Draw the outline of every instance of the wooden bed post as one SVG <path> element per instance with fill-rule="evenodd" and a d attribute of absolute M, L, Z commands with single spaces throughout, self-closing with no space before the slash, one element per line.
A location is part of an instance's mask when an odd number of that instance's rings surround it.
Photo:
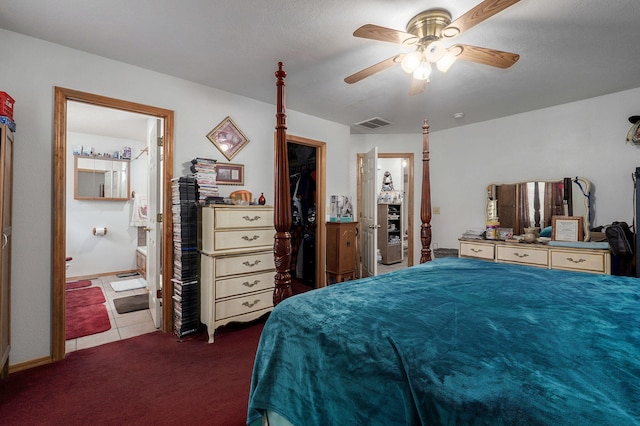
<path fill-rule="evenodd" d="M 421 206 L 421 241 L 422 245 L 420 263 L 424 263 L 432 260 L 430 247 L 432 238 L 430 221 L 432 216 L 431 209 L 430 183 L 429 156 L 429 127 L 428 120 L 425 119 L 423 126 L 423 161 L 422 183 Z"/>
<path fill-rule="evenodd" d="M 276 232 L 274 239 L 274 258 L 276 271 L 274 279 L 275 286 L 273 297 L 274 307 L 292 294 L 290 268 L 292 250 L 290 230 L 292 219 L 289 186 L 288 154 L 287 150 L 285 101 L 284 90 L 286 73 L 283 69 L 283 62 L 278 62 L 278 69 L 275 73 L 277 90 L 276 121 L 275 172 L 275 183 L 274 192 L 275 196 L 274 209 L 274 225 Z"/>

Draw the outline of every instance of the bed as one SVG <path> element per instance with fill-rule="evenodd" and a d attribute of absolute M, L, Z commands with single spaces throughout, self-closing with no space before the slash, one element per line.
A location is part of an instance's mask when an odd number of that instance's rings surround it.
<path fill-rule="evenodd" d="M 395 272 L 330 286 L 286 299 L 278 305 L 266 322 L 255 361 L 247 421 L 255 421 L 268 409 L 295 425 L 367 425 L 418 424 L 623 425 L 640 424 L 640 295 L 637 279 L 500 264 L 471 259 L 443 258 Z"/>
<path fill-rule="evenodd" d="M 290 297 L 290 279 L 284 270 L 276 270 L 275 308 L 266 322 L 256 354 L 248 404 L 247 425 L 379 425 L 448 424 L 549 425 L 640 424 L 640 286 L 637 278 L 560 271 L 458 258 L 430 259 L 430 215 L 424 211 L 429 182 L 427 166 L 421 211 L 423 251 L 419 265 L 383 275 L 346 282 Z M 276 228 L 275 261 L 286 262 L 287 250 L 286 231 Z M 423 126 L 424 158 L 428 164 L 428 126 Z M 284 127 L 284 105 L 278 107 L 278 124 Z M 278 97 L 284 88 L 279 76 Z M 276 174 L 284 173 L 276 161 Z"/>

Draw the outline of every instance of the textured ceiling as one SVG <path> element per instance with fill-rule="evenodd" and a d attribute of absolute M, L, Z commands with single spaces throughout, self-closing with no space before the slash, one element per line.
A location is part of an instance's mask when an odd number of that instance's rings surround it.
<path fill-rule="evenodd" d="M 0 27 L 9 30 L 274 104 L 275 100 L 275 72 L 277 61 L 284 61 L 287 74 L 287 108 L 349 125 L 353 133 L 419 133 L 423 117 L 429 119 L 432 130 L 439 130 L 624 90 L 640 87 L 640 10 L 636 0 L 523 0 L 456 38 L 457 42 L 519 53 L 522 58 L 512 68 L 504 70 L 458 60 L 447 74 L 434 73 L 424 93 L 409 97 L 410 78 L 397 67 L 382 72 L 353 85 L 345 84 L 344 77 L 407 49 L 397 45 L 352 37 L 353 30 L 368 22 L 402 31 L 411 17 L 425 9 L 440 7 L 450 11 L 454 19 L 478 4 L 479 0 L 317 0 L 223 1 L 201 0 L 113 0 L 109 1 L 45 0 L 1 0 L 0 5 Z M 378 116 L 394 124 L 379 129 L 369 130 L 353 124 Z M 454 120 L 453 114 L 463 112 L 465 118 Z"/>

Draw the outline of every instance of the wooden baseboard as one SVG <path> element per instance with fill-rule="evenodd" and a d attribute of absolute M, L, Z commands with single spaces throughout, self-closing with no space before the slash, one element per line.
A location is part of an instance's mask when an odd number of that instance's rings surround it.
<path fill-rule="evenodd" d="M 24 362 L 9 366 L 9 375 L 16 372 L 21 371 L 40 366 L 48 364 L 52 362 L 52 359 L 49 355 L 48 357 L 44 357 Z"/>
<path fill-rule="evenodd" d="M 68 282 L 70 281 L 74 281 L 86 279 L 93 279 L 105 276 L 108 276 L 121 274 L 132 273 L 138 272 L 138 271 L 134 269 L 135 270 L 128 270 L 111 272 L 95 274 L 91 275 L 80 276 L 70 277 L 66 277 L 66 281 Z"/>

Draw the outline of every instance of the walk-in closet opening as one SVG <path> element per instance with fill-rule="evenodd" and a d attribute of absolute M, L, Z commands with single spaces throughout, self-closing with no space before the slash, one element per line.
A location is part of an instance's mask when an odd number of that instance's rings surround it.
<path fill-rule="evenodd" d="M 325 198 L 325 143 L 289 135 L 287 135 L 288 164 L 289 168 L 292 217 L 291 235 L 292 255 L 290 269 L 291 278 L 298 284 L 313 288 L 323 287 L 325 283 L 325 246 L 324 242 Z"/>

